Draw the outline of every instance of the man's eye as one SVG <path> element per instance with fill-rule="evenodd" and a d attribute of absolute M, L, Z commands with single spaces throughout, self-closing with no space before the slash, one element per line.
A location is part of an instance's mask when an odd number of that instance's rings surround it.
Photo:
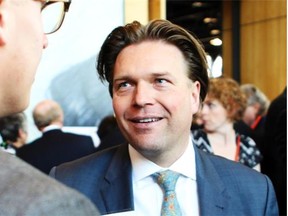
<path fill-rule="evenodd" d="M 167 80 L 163 79 L 156 79 L 156 82 L 162 84 L 167 83 Z"/>
<path fill-rule="evenodd" d="M 126 82 L 121 82 L 116 85 L 117 87 L 117 89 L 124 89 L 129 87 L 132 85 L 130 83 L 125 81 Z"/>

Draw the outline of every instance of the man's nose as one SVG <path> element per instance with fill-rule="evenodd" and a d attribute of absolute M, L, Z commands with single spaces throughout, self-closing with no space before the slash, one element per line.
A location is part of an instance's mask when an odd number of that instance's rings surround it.
<path fill-rule="evenodd" d="M 134 100 L 135 105 L 143 107 L 144 106 L 148 104 L 153 104 L 154 99 L 154 95 L 153 86 L 147 83 L 138 83 L 135 89 Z"/>

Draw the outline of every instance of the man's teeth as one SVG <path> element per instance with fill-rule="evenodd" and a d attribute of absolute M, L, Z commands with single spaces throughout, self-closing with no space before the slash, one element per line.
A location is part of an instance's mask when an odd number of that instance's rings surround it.
<path fill-rule="evenodd" d="M 155 122 L 159 120 L 158 118 L 146 118 L 148 119 L 143 119 L 137 121 L 140 123 L 144 123 Z"/>

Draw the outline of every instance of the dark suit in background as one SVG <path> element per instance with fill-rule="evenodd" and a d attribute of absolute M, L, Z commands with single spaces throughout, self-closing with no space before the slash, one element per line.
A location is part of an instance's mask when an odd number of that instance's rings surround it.
<path fill-rule="evenodd" d="M 95 152 L 95 149 L 92 138 L 88 136 L 81 135 L 69 133 L 66 133 L 59 129 L 55 129 L 43 133 L 42 137 L 39 138 L 27 145 L 21 148 L 17 152 L 17 156 L 47 174 L 48 174 L 52 167 L 56 166 L 62 163 L 74 160 L 87 155 Z"/>
<path fill-rule="evenodd" d="M 279 211 L 280 215 L 287 215 L 287 88 L 285 88 L 281 95 L 280 95 L 272 101 L 267 113 L 265 133 L 265 146 L 264 146 L 262 167 L 261 172 L 269 176 L 274 186 L 279 207 Z"/>
<path fill-rule="evenodd" d="M 101 151 L 108 148 L 121 144 L 125 143 L 127 142 L 125 138 L 121 132 L 118 125 L 116 120 L 114 116 L 112 115 L 110 115 L 103 118 L 98 127 L 97 134 L 100 139 L 100 144 L 97 148 L 96 151 Z"/>
<path fill-rule="evenodd" d="M 127 143 L 126 139 L 125 138 L 121 132 L 119 128 L 113 128 L 105 137 L 101 138 L 101 141 L 99 147 L 97 147 L 96 151 L 101 151 L 108 148 L 118 145 L 122 144 Z"/>

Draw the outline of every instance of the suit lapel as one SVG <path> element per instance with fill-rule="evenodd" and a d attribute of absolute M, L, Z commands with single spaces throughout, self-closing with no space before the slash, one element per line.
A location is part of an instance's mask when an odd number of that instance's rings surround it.
<path fill-rule="evenodd" d="M 130 159 L 128 151 L 128 145 L 122 145 L 117 151 L 113 157 L 113 158 L 105 176 L 105 182 L 101 188 L 100 192 L 104 202 L 104 204 L 107 210 L 107 213 L 123 212 L 128 211 L 132 211 L 134 208 L 132 181 L 131 173 L 132 168 Z M 121 199 L 118 198 L 121 197 Z"/>
<path fill-rule="evenodd" d="M 219 171 L 215 169 L 215 167 L 209 157 L 207 157 L 206 153 L 202 152 L 193 144 L 195 150 L 196 168 L 197 182 L 198 194 L 200 210 L 200 216 L 209 215 L 227 215 L 225 210 L 228 208 L 229 202 L 230 197 L 225 188 L 225 186 L 218 173 Z"/>

